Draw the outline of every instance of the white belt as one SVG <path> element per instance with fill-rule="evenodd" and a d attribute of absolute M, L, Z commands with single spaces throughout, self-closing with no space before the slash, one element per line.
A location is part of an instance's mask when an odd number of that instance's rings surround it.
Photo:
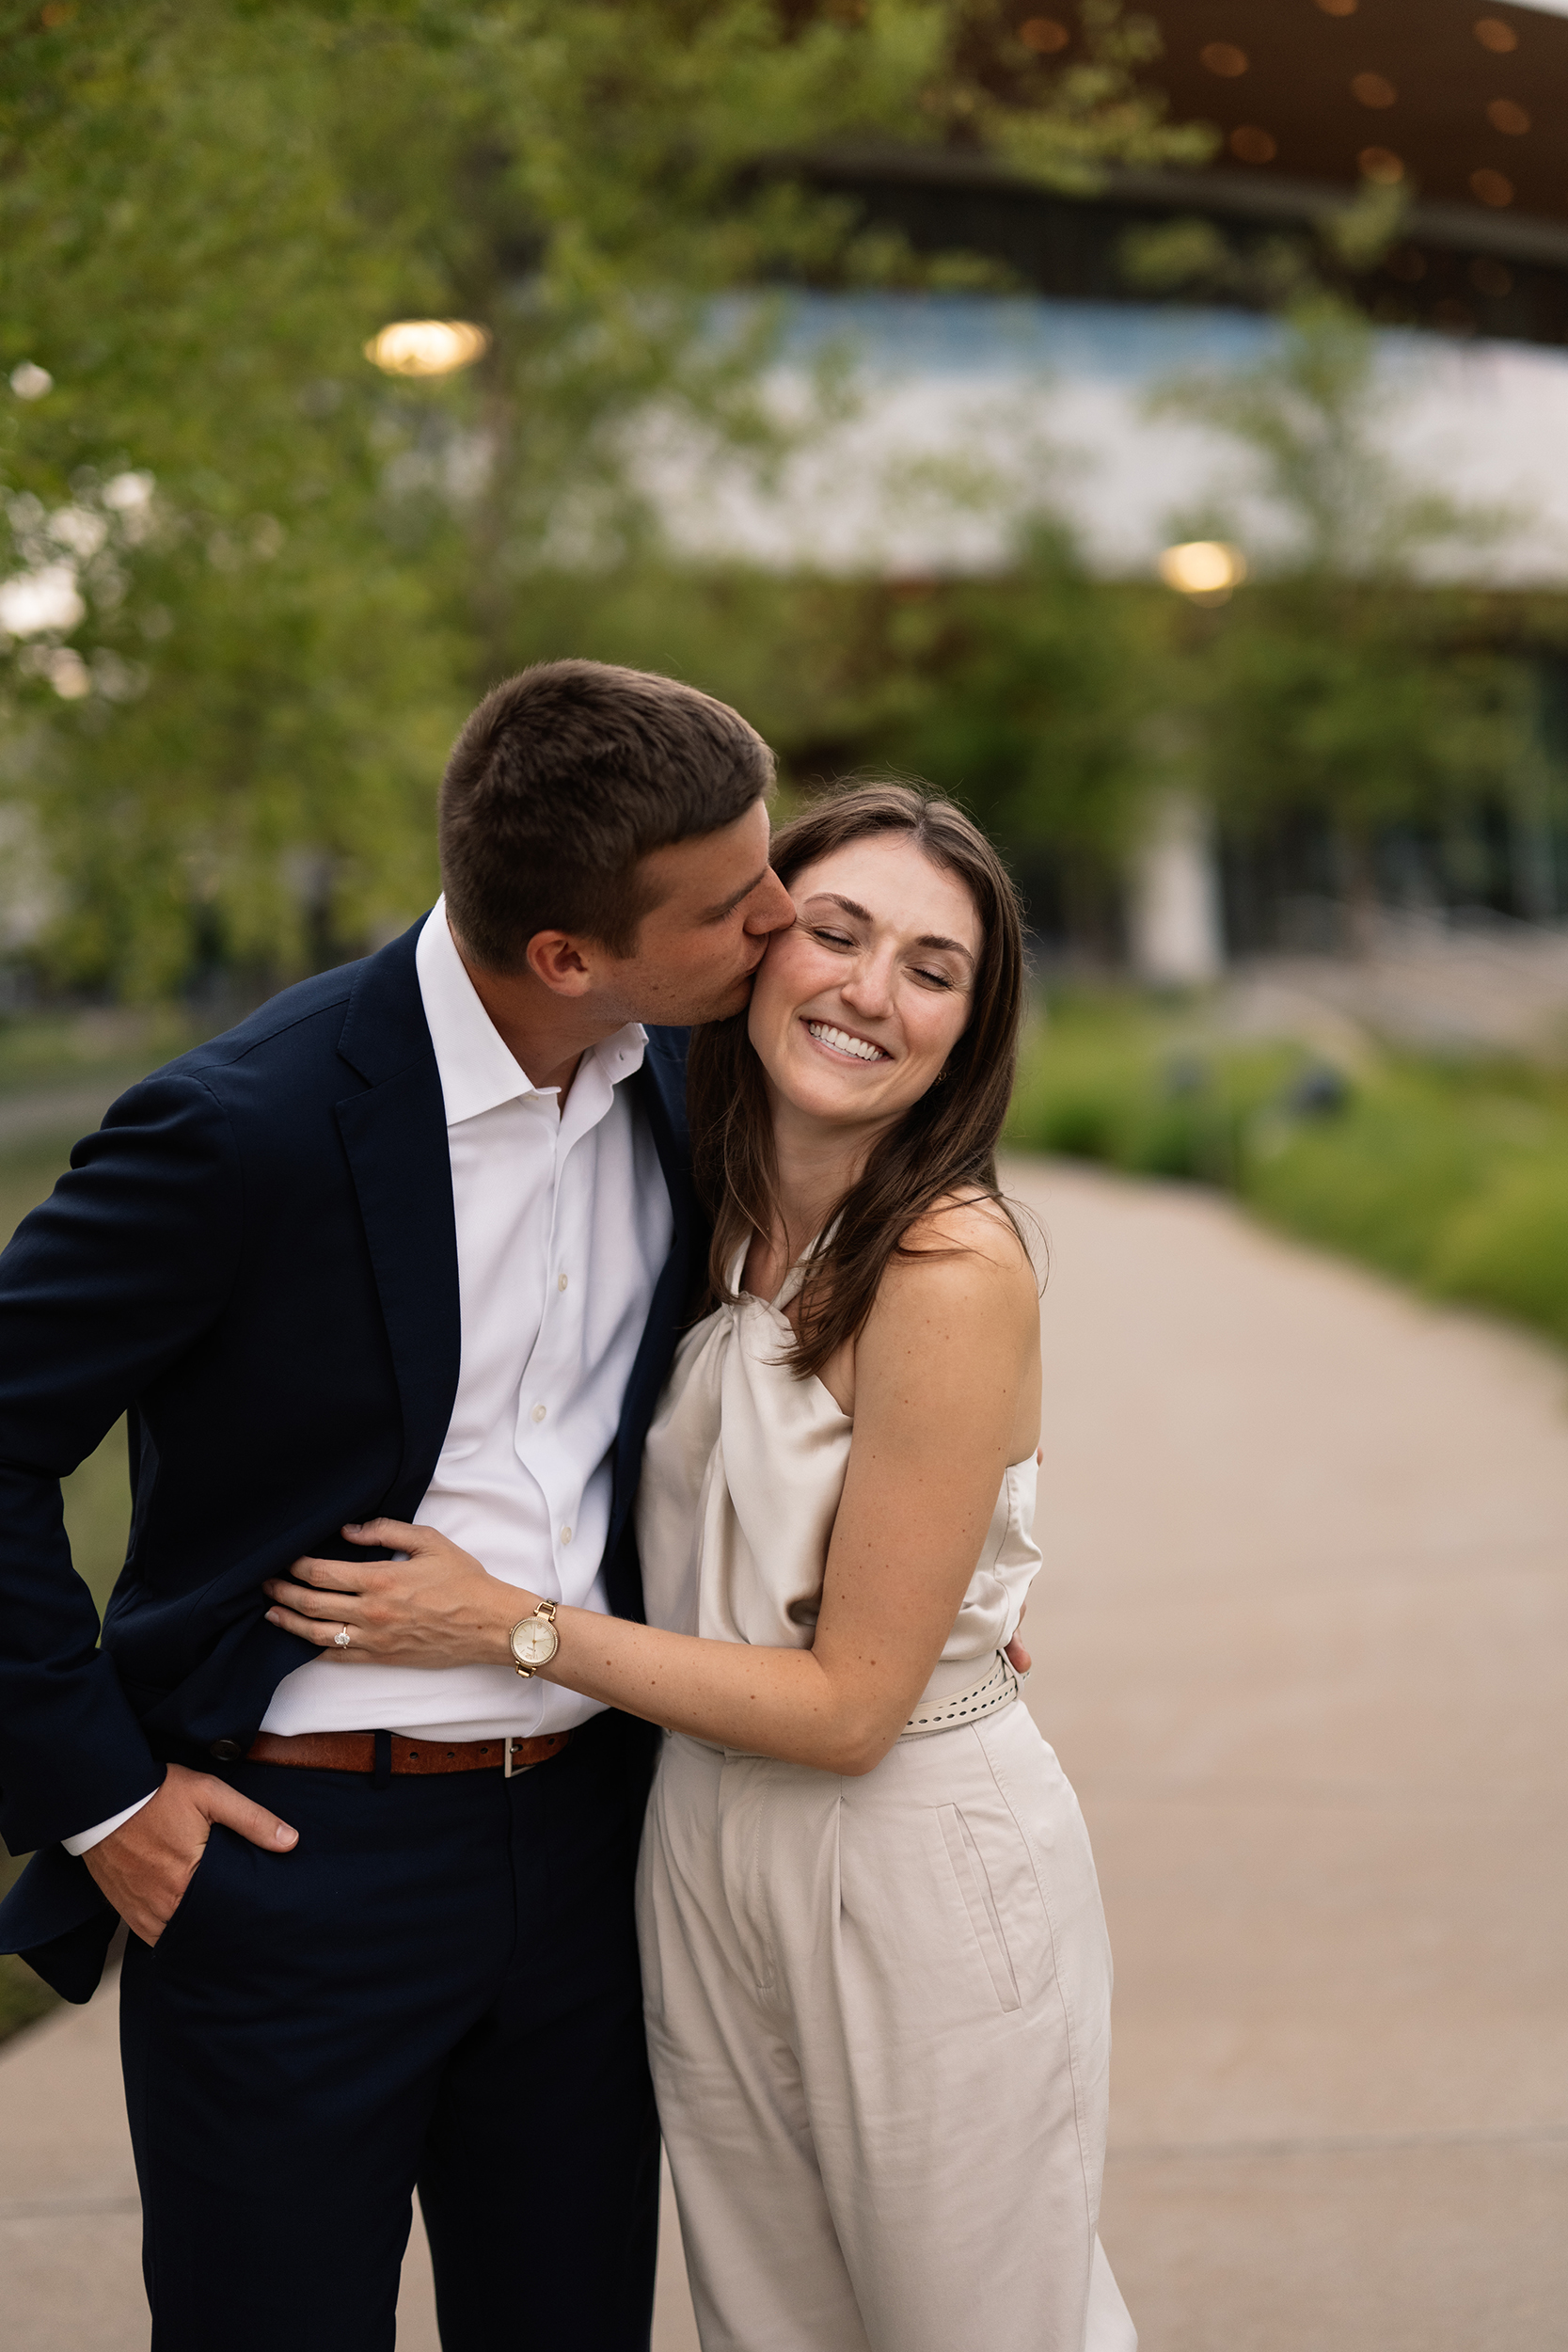
<path fill-rule="evenodd" d="M 932 1736 L 997 1712 L 1011 1704 L 1020 1694 L 1022 1679 L 1001 1651 L 995 1653 L 995 1661 L 983 1679 L 943 1700 L 920 1703 L 898 1737 L 902 1740 Z"/>

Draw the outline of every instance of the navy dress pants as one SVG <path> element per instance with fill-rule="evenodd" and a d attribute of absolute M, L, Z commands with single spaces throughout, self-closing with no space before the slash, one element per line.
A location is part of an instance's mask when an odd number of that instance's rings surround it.
<path fill-rule="evenodd" d="M 507 1782 L 499 1771 L 393 1779 L 240 1763 L 224 1775 L 300 1830 L 298 1848 L 279 1856 L 217 1826 L 181 1906 L 154 1948 L 131 1938 L 121 1979 L 122 2046 L 130 2122 L 145 2213 L 144 2267 L 153 2315 L 152 2352 L 390 2352 L 399 2279 L 416 2184 L 431 2243 L 444 2352 L 647 2352 L 657 2238 L 658 2136 L 645 2049 L 631 1895 L 654 1733 L 613 1713 L 594 1719 L 557 1757 Z"/>

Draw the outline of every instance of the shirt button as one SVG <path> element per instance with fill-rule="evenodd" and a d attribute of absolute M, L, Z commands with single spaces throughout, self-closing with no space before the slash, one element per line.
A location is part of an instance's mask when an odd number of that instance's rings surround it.
<path fill-rule="evenodd" d="M 563 1545 L 567 1545 L 572 1541 L 573 1531 L 571 1525 L 564 1525 L 561 1531 L 561 1540 Z"/>
<path fill-rule="evenodd" d="M 536 1423 L 542 1422 L 546 1418 L 547 1409 L 545 1404 L 539 1403 L 533 1406 L 531 1413 L 531 1419 Z"/>
<path fill-rule="evenodd" d="M 568 1278 L 565 1272 L 561 1272 L 558 1278 L 558 1290 L 563 1294 L 568 1286 Z"/>

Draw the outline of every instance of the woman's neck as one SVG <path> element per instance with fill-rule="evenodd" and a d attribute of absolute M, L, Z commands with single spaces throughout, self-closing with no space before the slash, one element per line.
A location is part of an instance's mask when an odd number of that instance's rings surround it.
<path fill-rule="evenodd" d="M 859 1179 L 883 1126 L 851 1128 L 810 1118 L 774 1093 L 772 1102 L 777 1201 L 784 1229 L 781 1239 L 784 1266 L 793 1264 L 831 1220 L 846 1194 Z"/>

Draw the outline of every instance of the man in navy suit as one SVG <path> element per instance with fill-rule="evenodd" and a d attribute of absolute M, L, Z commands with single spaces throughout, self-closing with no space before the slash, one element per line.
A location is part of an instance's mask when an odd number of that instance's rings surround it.
<path fill-rule="evenodd" d="M 262 1582 L 303 1554 L 353 1557 L 342 1528 L 381 1514 L 434 1524 L 535 1593 L 641 1615 L 631 1507 L 646 1425 L 703 1274 L 705 1240 L 685 1155 L 683 1025 L 742 1009 L 768 933 L 793 917 L 768 860 L 769 753 L 735 711 L 669 679 L 560 661 L 498 687 L 464 727 L 441 787 L 442 902 L 380 954 L 302 984 L 123 1096 L 0 1260 L 0 1834 L 36 1857 L 0 1911 L 0 1937 L 72 1999 L 88 1998 L 123 1916 L 122 2042 L 156 2352 L 386 2352 L 416 2183 L 430 2236 L 447 2352 L 630 2352 L 648 2344 L 657 2214 L 657 2131 L 643 2048 L 630 1888 L 653 1735 L 531 1677 L 530 1619 L 514 1635 L 517 1669 L 344 1670 L 266 1621 Z M 58 1486 L 125 1412 L 135 1500 L 128 1554 L 102 1629 L 70 1561 Z"/>

